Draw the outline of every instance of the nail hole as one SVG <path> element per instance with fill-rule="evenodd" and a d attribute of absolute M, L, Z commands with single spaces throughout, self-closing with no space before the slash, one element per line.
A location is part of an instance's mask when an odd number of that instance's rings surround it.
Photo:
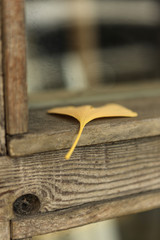
<path fill-rule="evenodd" d="M 25 215 L 31 215 L 37 213 L 38 213 L 38 212 L 40 208 L 40 202 L 39 198 L 35 195 L 31 194 L 27 194 L 25 195 L 20 196 L 22 197 L 17 198 L 15 202 L 13 204 L 13 210 L 16 215 L 24 216 Z"/>

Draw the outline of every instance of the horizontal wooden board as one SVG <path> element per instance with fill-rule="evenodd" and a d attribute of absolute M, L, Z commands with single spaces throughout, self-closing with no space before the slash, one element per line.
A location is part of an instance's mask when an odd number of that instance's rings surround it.
<path fill-rule="evenodd" d="M 36 154 L 32 156 L 16 158 L 1 158 L 0 165 L 0 179 L 2 179 L 0 186 L 0 216 L 4 216 L 9 219 L 13 219 L 13 202 L 19 197 L 25 194 L 35 194 L 39 199 L 41 206 L 39 212 L 43 213 L 93 202 L 107 200 L 107 201 L 118 198 L 160 189 L 160 137 L 146 138 L 103 144 L 82 147 L 78 147 L 72 159 L 65 161 L 64 156 L 67 150 L 59 150 L 48 153 Z"/>
<path fill-rule="evenodd" d="M 159 200 L 160 196 L 160 192 L 155 191 L 137 195 L 127 196 L 124 198 L 114 199 L 111 201 L 105 201 L 97 203 L 88 204 L 54 212 L 47 214 L 24 218 L 14 219 L 11 224 L 12 231 L 12 235 L 13 239 L 18 239 L 24 237 L 40 235 L 67 229 L 101 221 L 112 218 L 123 216 L 127 214 L 131 214 L 148 210 L 152 208 L 156 208 L 160 206 Z"/>
<path fill-rule="evenodd" d="M 122 100 L 118 100 L 115 102 L 125 106 L 137 112 L 139 116 L 136 118 L 110 118 L 98 119 L 93 121 L 86 126 L 79 141 L 78 146 L 86 146 L 96 144 L 139 138 L 160 135 L 160 97 L 151 97 L 147 98 L 138 99 Z M 72 144 L 74 138 L 78 132 L 79 127 L 79 123 L 74 118 L 55 115 L 49 115 L 46 113 L 47 109 L 35 109 L 30 111 L 29 127 L 29 131 L 27 134 L 19 135 L 12 137 L 8 138 L 8 148 L 10 156 L 19 156 L 28 155 L 36 153 L 56 150 L 69 148 Z M 98 103 L 98 106 L 107 102 Z M 76 154 L 76 150 L 73 155 Z M 92 104 L 96 106 L 97 104 Z"/>

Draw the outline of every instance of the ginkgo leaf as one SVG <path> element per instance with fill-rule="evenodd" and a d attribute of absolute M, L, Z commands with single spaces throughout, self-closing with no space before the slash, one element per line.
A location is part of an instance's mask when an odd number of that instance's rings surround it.
<path fill-rule="evenodd" d="M 107 104 L 105 105 L 100 107 L 94 108 L 93 106 L 89 105 L 81 106 L 77 107 L 71 106 L 65 107 L 55 108 L 48 110 L 48 113 L 51 114 L 56 114 L 67 115 L 71 116 L 79 121 L 80 125 L 79 132 L 71 148 L 67 154 L 66 154 L 65 158 L 68 159 L 70 158 L 79 140 L 83 130 L 86 124 L 93 120 L 98 118 L 111 117 L 134 117 L 138 116 L 138 114 L 120 105 L 116 104 Z"/>

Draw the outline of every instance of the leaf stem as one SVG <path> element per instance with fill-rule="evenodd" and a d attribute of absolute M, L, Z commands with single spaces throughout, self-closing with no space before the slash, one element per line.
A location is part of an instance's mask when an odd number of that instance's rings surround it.
<path fill-rule="evenodd" d="M 79 140 L 85 125 L 84 124 L 80 124 L 80 126 L 79 131 L 75 140 L 72 146 L 68 152 L 65 157 L 66 160 L 70 159 L 71 156 Z"/>

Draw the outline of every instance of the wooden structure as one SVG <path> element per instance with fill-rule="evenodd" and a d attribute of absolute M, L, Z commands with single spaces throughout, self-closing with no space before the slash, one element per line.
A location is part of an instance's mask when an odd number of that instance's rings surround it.
<path fill-rule="evenodd" d="M 146 85 L 142 95 L 142 87 L 132 88 L 126 87 L 120 88 L 115 91 L 103 90 L 103 100 L 101 97 L 97 103 L 114 100 L 138 112 L 139 117 L 132 119 L 99 119 L 87 125 L 78 147 L 69 161 L 64 160 L 64 156 L 78 128 L 78 123 L 74 119 L 66 117 L 50 116 L 46 114 L 46 109 L 34 109 L 29 112 L 29 121 L 28 123 L 27 94 L 25 72 L 25 46 L 23 0 L 1 0 L 0 57 L 0 236 L 1 240 L 29 239 L 33 236 L 66 229 L 112 218 L 160 207 L 160 154 L 160 98 L 159 83 Z"/>

